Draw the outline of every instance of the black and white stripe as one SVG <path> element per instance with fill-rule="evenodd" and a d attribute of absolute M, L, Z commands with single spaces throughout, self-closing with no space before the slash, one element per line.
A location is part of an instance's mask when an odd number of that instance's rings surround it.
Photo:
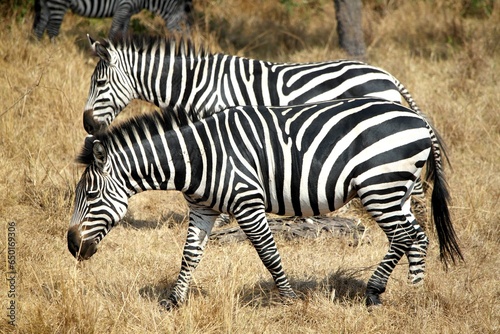
<path fill-rule="evenodd" d="M 411 96 L 401 83 L 394 77 L 382 69 L 356 61 L 346 60 L 306 63 L 274 63 L 223 54 L 213 54 L 200 50 L 196 50 L 191 43 L 158 37 L 130 36 L 100 43 L 89 37 L 89 41 L 94 52 L 100 59 L 91 78 L 89 94 L 85 107 L 84 125 L 88 133 L 93 133 L 102 126 L 108 126 L 119 113 L 134 99 L 142 99 L 162 108 L 170 107 L 196 110 L 200 117 L 206 117 L 205 111 L 216 112 L 229 107 L 247 105 L 282 106 L 333 100 L 339 98 L 376 97 L 392 101 L 401 102 L 401 95 L 415 112 L 421 113 Z"/>
<path fill-rule="evenodd" d="M 89 38 L 92 49 L 100 58 L 91 79 L 89 94 L 85 107 L 83 124 L 88 133 L 93 133 L 109 125 L 120 112 L 134 99 L 141 99 L 152 103 L 161 108 L 171 108 L 194 109 L 197 117 L 201 118 L 229 107 L 245 105 L 282 106 L 333 100 L 339 98 L 376 97 L 392 101 L 401 102 L 402 96 L 417 114 L 422 114 L 407 90 L 394 76 L 379 68 L 356 61 L 346 60 L 311 63 L 274 63 L 223 54 L 213 54 L 194 48 L 192 44 L 181 41 L 155 37 L 133 36 L 100 43 Z M 423 184 L 418 180 L 412 195 L 425 204 Z M 422 214 L 422 219 L 426 219 L 426 214 Z M 422 205 L 424 213 L 426 208 Z"/>
<path fill-rule="evenodd" d="M 379 99 L 353 99 L 284 107 L 251 106 L 230 108 L 198 121 L 179 127 L 172 124 L 170 113 L 144 115 L 88 138 L 80 160 L 88 165 L 78 185 L 75 209 L 68 234 L 69 249 L 76 258 L 85 259 L 95 252 L 97 244 L 125 213 L 127 198 L 138 192 L 154 189 L 182 191 L 190 206 L 190 223 L 179 277 L 169 298 L 164 304 L 169 309 L 185 300 L 192 272 L 199 262 L 216 217 L 221 212 L 233 215 L 256 249 L 262 261 L 273 277 L 282 297 L 295 297 L 285 274 L 266 218 L 266 212 L 282 215 L 306 216 L 322 214 L 336 210 L 355 197 L 359 197 L 363 206 L 389 237 L 389 250 L 367 284 L 367 305 L 380 304 L 379 296 L 385 289 L 389 276 L 401 257 L 406 254 L 410 261 L 409 276 L 415 283 L 423 278 L 428 240 L 410 210 L 409 196 L 424 166 L 427 162 L 427 177 L 433 181 L 432 206 L 443 261 L 461 257 L 447 207 L 448 195 L 442 170 L 439 142 L 432 139 L 436 135 L 426 119 L 399 104 Z"/>
<path fill-rule="evenodd" d="M 51 39 L 58 36 L 62 21 L 65 14 L 69 9 L 74 13 L 81 16 L 93 18 L 100 18 L 113 17 L 112 25 L 108 36 L 113 37 L 127 32 L 131 16 L 140 12 L 141 10 L 146 9 L 155 14 L 160 16 L 164 19 L 169 30 L 180 30 L 183 24 L 189 26 L 189 15 L 192 9 L 192 0 L 108 0 L 104 1 L 100 0 L 35 0 L 35 17 L 33 25 L 33 32 L 38 39 L 41 39 L 45 31 Z"/>

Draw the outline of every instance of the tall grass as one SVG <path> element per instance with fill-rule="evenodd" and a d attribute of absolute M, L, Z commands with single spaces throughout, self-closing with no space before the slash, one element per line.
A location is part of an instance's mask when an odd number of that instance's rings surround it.
<path fill-rule="evenodd" d="M 19 15 L 15 8 L 0 20 L 0 252 L 6 253 L 7 222 L 17 222 L 16 327 L 10 327 L 4 310 L 0 314 L 0 332 L 39 333 L 324 333 L 413 333 L 494 333 L 500 330 L 499 250 L 500 147 L 500 76 L 500 12 L 497 5 L 488 15 L 464 15 L 465 2 L 439 1 L 365 1 L 364 24 L 370 62 L 391 72 L 403 82 L 446 141 L 453 168 L 446 168 L 452 199 L 451 213 L 467 263 L 445 270 L 438 259 L 437 237 L 432 233 L 425 284 L 417 289 L 406 284 L 407 263 L 403 260 L 391 277 L 382 307 L 369 313 L 361 300 L 366 281 L 387 250 L 387 240 L 379 228 L 360 211 L 349 212 L 368 228 L 362 243 L 355 246 L 348 240 L 323 237 L 312 240 L 277 240 L 287 274 L 301 298 L 289 306 L 281 304 L 271 278 L 249 243 L 209 244 L 197 272 L 186 304 L 172 313 L 160 312 L 157 302 L 167 294 L 176 280 L 186 232 L 186 205 L 178 193 L 150 192 L 132 198 L 127 222 L 111 231 L 92 260 L 77 264 L 67 250 L 65 235 L 71 213 L 75 185 L 82 170 L 73 161 L 83 142 L 82 113 L 88 91 L 88 83 L 96 61 L 87 49 L 85 33 L 100 34 L 110 21 L 90 21 L 70 15 L 65 18 L 57 43 L 30 40 L 31 14 Z M 197 28 L 193 32 L 212 50 L 279 61 L 313 61 L 345 57 L 337 47 L 332 1 L 285 2 L 222 0 L 195 2 Z M 135 102 L 116 121 L 153 109 L 148 104 Z M 149 29 L 161 33 L 163 23 L 144 14 L 138 18 Z M 0 285 L 0 309 L 5 310 L 9 299 L 5 282 Z"/>

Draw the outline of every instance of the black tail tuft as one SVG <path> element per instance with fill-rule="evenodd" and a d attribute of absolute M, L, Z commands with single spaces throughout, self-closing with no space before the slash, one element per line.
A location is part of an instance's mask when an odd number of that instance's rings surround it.
<path fill-rule="evenodd" d="M 428 162 L 427 179 L 433 179 L 434 186 L 431 199 L 432 213 L 438 236 L 440 251 L 440 259 L 447 267 L 450 260 L 455 264 L 459 260 L 464 260 L 463 256 L 459 247 L 456 234 L 451 221 L 448 205 L 450 197 L 447 187 L 447 184 L 442 171 L 439 160 L 437 162 L 432 152 Z"/>

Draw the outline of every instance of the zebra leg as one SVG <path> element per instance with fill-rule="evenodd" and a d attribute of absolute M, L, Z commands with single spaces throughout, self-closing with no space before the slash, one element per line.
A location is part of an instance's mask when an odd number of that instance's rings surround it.
<path fill-rule="evenodd" d="M 131 17 L 133 15 L 141 11 L 134 8 L 133 2 L 126 1 L 122 1 L 117 4 L 116 10 L 113 16 L 111 28 L 109 34 L 109 38 L 112 39 L 119 35 L 126 35 L 127 33 Z"/>
<path fill-rule="evenodd" d="M 249 212 L 248 207 L 244 207 L 247 209 L 240 213 L 234 213 L 235 218 L 237 219 L 238 223 L 256 250 L 261 260 L 272 276 L 282 298 L 286 299 L 291 298 L 297 298 L 297 296 L 292 289 L 283 269 L 280 256 L 271 231 L 263 207 L 259 209 Z"/>
<path fill-rule="evenodd" d="M 388 238 L 389 242 L 389 249 L 384 258 L 368 281 L 365 297 L 367 306 L 381 305 L 380 296 L 385 290 L 389 277 L 402 256 L 409 253 L 417 237 L 417 231 L 412 222 L 406 218 L 412 215 L 409 209 L 409 199 L 400 199 L 405 201 L 404 206 L 396 199 L 390 202 L 395 204 L 391 207 L 381 207 L 381 203 L 372 199 L 367 201 L 366 197 L 361 199 L 364 206 L 383 230 Z"/>
<path fill-rule="evenodd" d="M 425 189 L 422 182 L 420 176 L 416 181 L 412 192 L 411 201 L 411 209 L 419 224 L 422 229 L 425 230 L 427 225 L 427 207 L 425 195 Z"/>
<path fill-rule="evenodd" d="M 42 39 L 44 33 L 50 17 L 50 12 L 45 0 L 35 0 L 35 14 L 33 26 L 33 32 L 37 39 Z"/>
<path fill-rule="evenodd" d="M 216 219 L 215 226 L 218 227 L 224 226 L 230 224 L 231 222 L 231 217 L 227 214 L 220 214 L 218 218 Z"/>
<path fill-rule="evenodd" d="M 49 19 L 46 30 L 48 35 L 52 41 L 58 36 L 62 22 L 66 12 L 69 7 L 69 1 L 65 2 L 55 1 L 48 1 L 47 4 L 49 12 Z"/>
<path fill-rule="evenodd" d="M 187 2 L 183 4 L 179 2 L 177 3 L 172 3 L 172 6 L 168 10 L 164 10 L 161 15 L 165 23 L 166 28 L 171 32 L 181 32 L 183 28 L 188 29 L 190 24 L 189 19 L 189 14 L 192 9 L 192 4 Z"/>
<path fill-rule="evenodd" d="M 417 284 L 423 281 L 425 274 L 425 261 L 427 253 L 427 249 L 429 244 L 428 238 L 424 230 L 420 227 L 416 221 L 414 221 L 413 225 L 416 232 L 416 238 L 407 254 L 407 256 L 409 263 L 409 268 L 408 279 L 411 284 Z"/>
<path fill-rule="evenodd" d="M 180 272 L 172 292 L 168 298 L 160 301 L 160 305 L 167 310 L 171 310 L 181 304 L 186 298 L 187 293 L 192 277 L 192 273 L 196 268 L 201 260 L 210 233 L 216 219 L 220 214 L 210 209 L 196 207 L 190 204 L 189 224 L 188 231 L 183 253 Z"/>
<path fill-rule="evenodd" d="M 422 217 L 416 218 L 418 214 L 415 210 L 415 198 L 421 198 L 425 208 L 425 199 L 421 181 L 420 178 L 417 179 L 415 187 L 412 192 L 411 205 L 410 201 L 406 201 L 404 206 L 403 211 L 407 213 L 406 217 L 409 222 L 411 222 L 416 232 L 416 237 L 410 249 L 406 254 L 409 262 L 409 269 L 408 278 L 410 283 L 415 284 L 419 283 L 423 280 L 425 272 L 425 260 L 429 241 L 424 229 L 419 223 Z M 426 210 L 424 214 L 426 218 Z M 409 207 L 410 205 L 411 207 L 411 211 Z"/>
<path fill-rule="evenodd" d="M 416 236 L 416 232 L 412 224 L 405 220 L 391 223 L 379 223 L 389 239 L 389 250 L 382 261 L 368 281 L 365 297 L 367 306 L 381 305 L 380 296 L 385 291 L 388 279 L 397 264 L 403 255 L 407 253 L 410 249 Z"/>

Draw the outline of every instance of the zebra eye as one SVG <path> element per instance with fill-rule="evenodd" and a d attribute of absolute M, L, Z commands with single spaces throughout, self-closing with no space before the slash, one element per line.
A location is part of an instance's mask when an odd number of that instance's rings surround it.
<path fill-rule="evenodd" d="M 93 191 L 87 191 L 87 199 L 89 200 L 93 200 L 97 198 L 99 196 L 100 192 L 95 190 Z"/>
<path fill-rule="evenodd" d="M 97 80 L 96 82 L 96 86 L 99 87 L 103 87 L 105 84 L 106 86 L 107 80 Z"/>

